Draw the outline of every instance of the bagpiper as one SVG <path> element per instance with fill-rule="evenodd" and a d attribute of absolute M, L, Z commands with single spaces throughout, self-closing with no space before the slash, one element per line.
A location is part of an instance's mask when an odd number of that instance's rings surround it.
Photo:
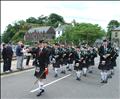
<path fill-rule="evenodd" d="M 87 48 L 88 47 L 83 47 L 81 50 L 81 54 L 82 62 L 82 66 L 83 76 L 85 76 L 86 77 L 89 63 L 88 59 L 89 61 L 89 58 Z"/>
<path fill-rule="evenodd" d="M 93 66 L 95 65 L 95 61 L 94 61 L 97 56 L 97 51 L 95 50 L 96 49 L 90 46 L 88 49 L 88 52 L 89 56 L 88 54 L 89 58 L 89 66 L 88 67 L 89 73 L 92 73 L 93 71 Z"/>
<path fill-rule="evenodd" d="M 108 79 L 108 72 L 110 68 L 111 61 L 110 60 L 111 48 L 112 47 L 108 46 L 108 44 L 107 40 L 104 40 L 102 45 L 101 45 L 99 49 L 100 61 L 98 68 L 99 69 L 101 70 L 101 81 L 102 79 L 101 83 L 107 83 Z"/>
<path fill-rule="evenodd" d="M 67 55 L 68 53 L 68 58 L 67 65 L 68 71 L 72 71 L 72 69 L 74 66 L 75 54 L 74 47 L 73 49 L 70 45 L 68 48 Z"/>
<path fill-rule="evenodd" d="M 112 47 L 111 56 L 111 61 L 110 70 L 110 74 L 111 76 L 114 75 L 114 69 L 116 66 L 117 65 L 116 62 L 117 57 L 119 56 L 118 51 L 116 48 L 117 47 Z"/>
<path fill-rule="evenodd" d="M 62 74 L 66 74 L 67 61 L 66 60 L 66 49 L 64 48 L 64 44 L 61 44 L 60 47 L 60 66 L 61 72 Z"/>
<path fill-rule="evenodd" d="M 60 48 L 58 47 L 60 47 L 58 43 L 57 42 L 54 46 L 53 52 L 52 55 L 52 62 L 55 74 L 55 77 L 58 77 L 58 69 L 60 69 L 60 61 L 61 57 Z"/>
<path fill-rule="evenodd" d="M 43 79 L 46 79 L 46 67 L 47 59 L 46 61 L 47 56 L 46 51 L 44 47 L 44 42 L 42 39 L 40 42 L 39 40 L 38 47 L 35 52 L 34 50 L 34 53 L 36 53 L 35 62 L 35 71 L 34 75 L 37 79 L 37 81 L 39 86 L 39 90 L 40 92 L 36 95 L 39 96 L 44 92 L 44 88 L 43 84 L 44 86 Z"/>
<path fill-rule="evenodd" d="M 81 79 L 82 67 L 83 63 L 81 62 L 83 62 L 83 58 L 81 58 L 81 57 L 80 53 L 81 55 L 80 51 L 80 47 L 78 47 L 76 48 L 75 57 L 75 63 L 74 70 L 76 70 L 76 80 L 80 81 Z"/>

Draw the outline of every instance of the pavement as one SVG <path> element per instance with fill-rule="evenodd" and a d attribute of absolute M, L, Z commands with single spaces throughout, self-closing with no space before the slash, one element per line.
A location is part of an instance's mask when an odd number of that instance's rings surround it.
<path fill-rule="evenodd" d="M 100 81 L 100 71 L 97 69 L 98 63 L 99 58 L 96 59 L 96 66 L 93 68 L 94 70 L 92 74 L 88 73 L 87 77 L 82 76 L 81 81 L 76 81 L 75 71 L 70 72 L 69 73 L 68 70 L 66 74 L 59 74 L 59 76 L 58 78 L 54 78 L 54 73 L 51 65 L 49 68 L 49 75 L 48 75 L 46 80 L 44 80 L 45 92 L 42 96 L 38 97 L 36 97 L 36 95 L 38 92 L 37 87 L 38 89 L 38 85 L 33 83 L 37 80 L 36 79 L 34 76 L 34 68 L 19 72 L 11 73 L 7 75 L 2 75 L 1 78 L 1 99 L 120 99 L 120 60 L 120 56 L 117 60 L 117 66 L 115 70 L 115 75 L 113 75 L 112 79 L 109 79 L 107 84 L 101 84 Z"/>

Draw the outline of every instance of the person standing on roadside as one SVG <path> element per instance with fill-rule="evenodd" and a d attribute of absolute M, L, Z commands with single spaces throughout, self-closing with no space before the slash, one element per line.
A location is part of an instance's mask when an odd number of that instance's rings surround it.
<path fill-rule="evenodd" d="M 7 57 L 7 61 L 8 69 L 11 73 L 12 72 L 11 67 L 12 60 L 13 54 L 13 52 L 11 44 L 9 43 L 6 48 Z"/>
<path fill-rule="evenodd" d="M 23 52 L 23 45 L 22 41 L 19 41 L 17 47 L 16 46 L 16 51 L 17 63 L 17 68 L 18 70 L 22 70 L 23 68 L 23 57 L 24 59 Z"/>
<path fill-rule="evenodd" d="M 6 48 L 6 44 L 3 44 L 2 54 L 3 62 L 3 72 L 4 72 L 8 71 L 7 62 L 7 57 Z"/>

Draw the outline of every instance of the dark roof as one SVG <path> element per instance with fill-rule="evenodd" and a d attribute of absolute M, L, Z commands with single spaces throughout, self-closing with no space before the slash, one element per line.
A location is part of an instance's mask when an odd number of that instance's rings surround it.
<path fill-rule="evenodd" d="M 42 32 L 46 32 L 50 29 L 48 28 L 51 28 L 51 26 L 46 26 L 42 27 L 32 28 L 28 30 L 28 33 L 37 32 L 41 33 Z"/>
<path fill-rule="evenodd" d="M 116 28 L 112 31 L 120 31 L 120 26 Z"/>

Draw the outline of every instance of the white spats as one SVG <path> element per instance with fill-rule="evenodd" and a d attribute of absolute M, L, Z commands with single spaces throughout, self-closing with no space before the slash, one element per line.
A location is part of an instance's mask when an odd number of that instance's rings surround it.
<path fill-rule="evenodd" d="M 80 78 L 81 76 L 81 71 L 76 71 L 77 78 Z"/>
<path fill-rule="evenodd" d="M 87 68 L 83 68 L 83 74 L 86 74 L 87 72 Z"/>

